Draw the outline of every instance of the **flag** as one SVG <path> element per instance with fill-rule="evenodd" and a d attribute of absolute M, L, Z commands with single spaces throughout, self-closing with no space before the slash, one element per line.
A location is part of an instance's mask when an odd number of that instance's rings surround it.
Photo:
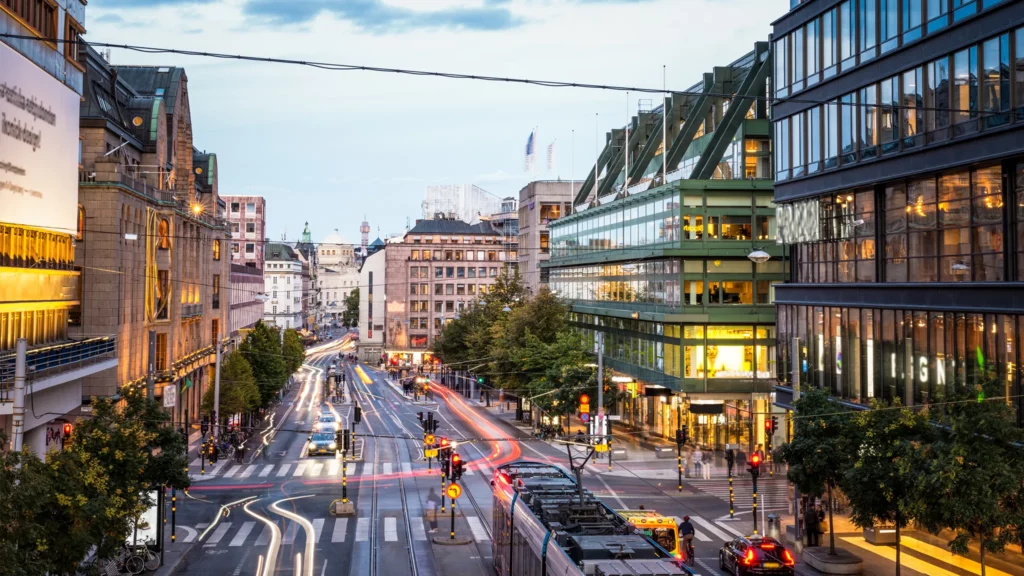
<path fill-rule="evenodd" d="M 547 165 L 548 171 L 554 171 L 555 153 L 555 141 L 551 141 L 553 142 L 548 146 L 547 155 Z"/>
<path fill-rule="evenodd" d="M 527 142 L 525 152 L 525 171 L 530 171 L 532 164 L 533 157 L 535 153 L 535 131 L 530 134 Z"/>

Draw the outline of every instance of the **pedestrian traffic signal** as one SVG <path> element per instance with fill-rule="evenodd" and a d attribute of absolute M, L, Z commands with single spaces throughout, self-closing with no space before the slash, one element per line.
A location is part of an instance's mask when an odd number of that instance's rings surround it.
<path fill-rule="evenodd" d="M 751 475 L 755 480 L 759 475 L 760 470 L 759 469 L 761 462 L 761 455 L 755 452 L 750 458 L 748 467 L 748 471 Z"/>
<path fill-rule="evenodd" d="M 72 432 L 72 423 L 65 423 L 63 426 L 63 439 L 66 441 L 70 439 Z"/>
<path fill-rule="evenodd" d="M 361 423 L 362 410 L 360 406 L 356 405 L 355 407 L 354 405 L 354 422 L 357 424 Z"/>
<path fill-rule="evenodd" d="M 485 383 L 483 382 L 485 381 L 483 376 L 478 376 L 477 379 L 477 383 L 481 384 Z"/>

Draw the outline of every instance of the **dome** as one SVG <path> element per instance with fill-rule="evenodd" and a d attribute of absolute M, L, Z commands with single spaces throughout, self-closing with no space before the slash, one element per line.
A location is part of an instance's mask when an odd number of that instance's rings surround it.
<path fill-rule="evenodd" d="M 321 241 L 321 244 L 344 245 L 350 245 L 353 244 L 342 236 L 340 234 L 336 228 L 334 231 Z"/>

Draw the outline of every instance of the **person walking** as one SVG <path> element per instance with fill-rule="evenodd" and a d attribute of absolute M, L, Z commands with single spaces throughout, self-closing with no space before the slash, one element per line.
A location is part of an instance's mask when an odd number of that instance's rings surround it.
<path fill-rule="evenodd" d="M 819 525 L 818 516 L 815 509 L 813 507 L 805 517 L 806 523 L 806 529 L 808 536 L 808 545 L 811 547 L 815 547 L 820 546 Z"/>
<path fill-rule="evenodd" d="M 704 454 L 700 446 L 697 445 L 692 455 L 694 470 L 695 475 L 700 475 L 703 479 L 703 470 L 704 466 L 703 464 Z"/>
<path fill-rule="evenodd" d="M 703 471 L 703 479 L 707 480 L 711 480 L 712 464 L 713 452 L 709 449 L 703 453 L 702 467 Z"/>

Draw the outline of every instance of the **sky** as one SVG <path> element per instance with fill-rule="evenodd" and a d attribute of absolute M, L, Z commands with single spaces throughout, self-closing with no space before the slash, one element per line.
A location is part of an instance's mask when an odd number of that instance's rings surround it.
<path fill-rule="evenodd" d="M 359 243 L 359 226 L 365 215 L 371 226 L 370 238 L 401 232 L 422 215 L 421 203 L 428 184 L 475 184 L 500 197 L 515 196 L 532 179 L 584 179 L 608 130 L 625 124 L 628 113 L 661 104 L 651 95 L 579 88 L 554 88 L 356 71 L 330 71 L 300 66 L 128 51 L 114 48 L 112 64 L 182 66 L 187 72 L 195 147 L 217 153 L 221 195 L 261 195 L 267 199 L 267 235 L 297 241 L 307 220 L 315 242 L 337 229 L 349 241 Z M 755 41 L 768 40 L 772 21 L 787 13 L 789 0 L 93 0 L 86 8 L 87 41 L 372 66 L 599 84 L 661 88 L 664 68 L 669 89 L 686 90 L 715 66 L 730 63 L 753 49 Z M 538 151 L 533 172 L 525 172 L 524 147 L 534 129 Z M 553 168 L 548 170 L 548 146 L 554 142 Z"/>

